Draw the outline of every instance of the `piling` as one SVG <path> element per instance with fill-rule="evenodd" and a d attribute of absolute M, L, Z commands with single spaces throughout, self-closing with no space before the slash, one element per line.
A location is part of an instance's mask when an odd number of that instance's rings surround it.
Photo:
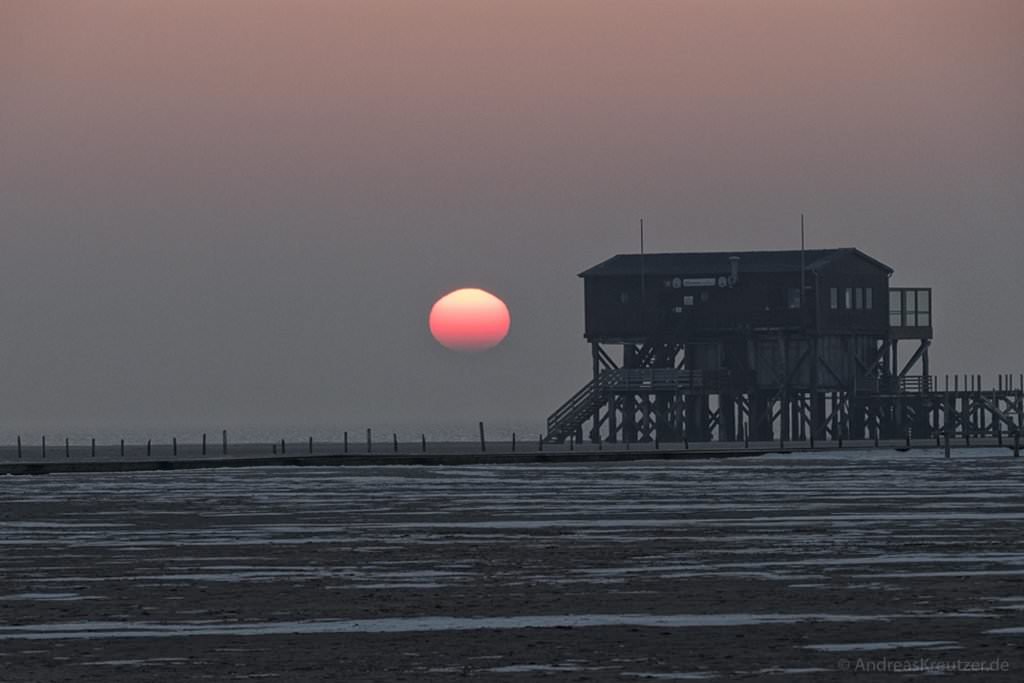
<path fill-rule="evenodd" d="M 226 430 L 222 430 L 222 454 L 227 455 L 228 451 L 228 439 Z"/>
<path fill-rule="evenodd" d="M 286 454 L 286 443 L 285 439 L 281 439 L 281 452 L 282 454 Z"/>
<path fill-rule="evenodd" d="M 421 434 L 421 452 L 426 453 L 427 451 L 427 446 L 426 441 L 425 434 Z"/>
<path fill-rule="evenodd" d="M 125 457 L 125 444 L 124 439 L 120 439 L 120 453 L 121 457 Z"/>
<path fill-rule="evenodd" d="M 479 430 L 480 446 L 482 452 L 486 452 L 486 444 L 484 424 L 482 421 L 478 423 Z"/>
<path fill-rule="evenodd" d="M 569 443 L 570 447 L 570 451 L 574 451 L 575 450 L 575 446 L 576 438 L 573 434 L 570 438 Z"/>
<path fill-rule="evenodd" d="M 70 458 L 70 451 L 69 440 L 66 436 L 65 441 L 65 452 L 66 458 Z"/>
<path fill-rule="evenodd" d="M 514 431 L 512 434 L 512 451 L 515 452 L 516 450 L 516 434 Z"/>
<path fill-rule="evenodd" d="M 349 450 L 349 435 L 347 431 L 343 432 L 343 453 L 347 454 Z"/>
<path fill-rule="evenodd" d="M 314 443 L 313 438 L 311 435 L 308 440 L 308 450 L 309 454 L 313 454 L 314 450 Z"/>
<path fill-rule="evenodd" d="M 543 435 L 538 435 L 538 451 L 543 451 Z"/>
<path fill-rule="evenodd" d="M 172 443 L 172 455 L 177 457 L 178 453 L 178 447 L 177 438 L 173 436 Z"/>
<path fill-rule="evenodd" d="M 907 428 L 905 436 L 905 447 L 909 450 L 911 447 L 911 440 L 912 432 L 911 428 Z"/>
<path fill-rule="evenodd" d="M 91 457 L 95 458 L 96 456 L 96 442 L 95 438 L 91 438 Z"/>
<path fill-rule="evenodd" d="M 44 457 L 45 460 L 46 454 L 46 438 L 44 434 L 41 439 L 41 453 L 43 459 Z"/>
<path fill-rule="evenodd" d="M 146 453 L 147 457 L 151 456 L 151 452 L 152 448 L 151 444 L 151 440 L 147 440 L 147 449 Z"/>
<path fill-rule="evenodd" d="M 397 434 L 393 432 L 393 452 L 397 453 L 398 451 L 398 443 Z"/>
<path fill-rule="evenodd" d="M 950 436 L 948 430 L 944 430 L 944 443 L 945 457 L 947 458 L 951 457 L 951 453 Z"/>
<path fill-rule="evenodd" d="M 1014 444 L 1013 453 L 1014 457 L 1019 457 L 1020 453 L 1020 434 L 1019 429 L 1014 432 Z"/>
<path fill-rule="evenodd" d="M 743 435 L 744 447 L 749 450 L 749 427 L 744 423 L 741 427 L 742 435 Z M 812 440 L 812 448 L 813 446 L 813 438 Z"/>
<path fill-rule="evenodd" d="M 372 430 L 368 427 L 366 430 L 366 435 L 367 451 L 368 453 L 372 452 Z"/>
<path fill-rule="evenodd" d="M 207 455 L 207 435 L 205 432 L 202 436 L 202 455 Z"/>
<path fill-rule="evenodd" d="M 20 435 L 18 435 L 17 440 L 17 450 L 18 458 L 21 459 L 22 457 L 22 440 Z"/>

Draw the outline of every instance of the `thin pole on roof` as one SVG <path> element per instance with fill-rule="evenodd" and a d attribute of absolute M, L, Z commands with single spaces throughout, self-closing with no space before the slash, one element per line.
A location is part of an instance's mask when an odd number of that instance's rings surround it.
<path fill-rule="evenodd" d="M 645 332 L 645 264 L 644 225 L 644 220 L 641 216 L 640 221 L 640 263 L 641 307 L 641 333 Z"/>
<path fill-rule="evenodd" d="M 800 297 L 801 319 L 802 325 L 804 321 L 804 301 L 806 294 L 806 280 L 805 271 L 806 267 L 805 260 L 805 227 L 804 214 L 801 212 L 801 221 L 800 225 L 801 229 L 801 286 Z"/>

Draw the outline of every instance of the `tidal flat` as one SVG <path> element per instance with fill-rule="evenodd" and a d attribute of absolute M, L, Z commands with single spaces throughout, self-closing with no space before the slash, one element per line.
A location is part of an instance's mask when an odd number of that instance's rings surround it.
<path fill-rule="evenodd" d="M 781 455 L 723 460 L 521 465 L 264 468 L 0 478 L 0 681 L 207 681 L 263 679 L 289 681 L 604 680 L 910 680 L 931 672 L 965 681 L 1021 680 L 1024 663 L 1024 463 L 995 449 L 959 451 L 947 460 L 937 451 Z M 934 669 L 871 673 L 884 659 Z M 950 671 L 958 663 L 1000 668 Z"/>

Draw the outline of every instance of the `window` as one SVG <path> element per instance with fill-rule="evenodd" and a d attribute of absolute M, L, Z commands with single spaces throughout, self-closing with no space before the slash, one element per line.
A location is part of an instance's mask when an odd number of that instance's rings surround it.
<path fill-rule="evenodd" d="M 863 288 L 855 288 L 855 308 L 858 310 L 862 310 L 864 306 L 863 295 Z"/>
<path fill-rule="evenodd" d="M 890 327 L 899 327 L 903 326 L 903 318 L 902 313 L 903 309 L 902 302 L 902 292 L 899 290 L 890 290 L 889 295 L 889 305 Z"/>
<path fill-rule="evenodd" d="M 848 287 L 845 290 L 845 302 L 844 300 L 846 310 L 853 310 L 853 289 Z"/>
<path fill-rule="evenodd" d="M 918 308 L 918 326 L 931 326 L 931 321 L 930 314 L 931 292 L 928 290 L 918 290 L 917 296 Z"/>
<path fill-rule="evenodd" d="M 904 296 L 904 317 L 906 326 L 913 327 L 918 325 L 917 318 L 917 292 L 914 290 L 907 290 L 903 292 Z"/>
<path fill-rule="evenodd" d="M 865 288 L 865 309 L 869 310 L 873 309 L 873 288 Z"/>
<path fill-rule="evenodd" d="M 838 289 L 834 287 L 830 289 L 830 307 L 834 310 L 838 309 Z"/>
<path fill-rule="evenodd" d="M 787 306 L 791 309 L 797 309 L 801 307 L 800 292 L 799 288 L 787 288 Z"/>

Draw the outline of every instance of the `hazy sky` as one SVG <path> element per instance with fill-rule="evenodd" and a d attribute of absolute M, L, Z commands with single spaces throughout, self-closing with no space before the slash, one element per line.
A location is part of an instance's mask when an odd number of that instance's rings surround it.
<path fill-rule="evenodd" d="M 788 248 L 798 245 L 799 213 L 807 213 L 810 247 L 857 246 L 897 269 L 894 284 L 935 287 L 935 372 L 1024 372 L 1021 290 L 1024 240 L 1024 2 L 982 0 L 574 2 L 429 2 L 261 0 L 0 0 L 0 431 L 71 426 L 394 425 L 486 421 L 537 425 L 588 378 L 590 356 L 582 338 L 582 285 L 575 274 L 614 253 L 636 250 L 637 219 L 645 216 L 650 250 Z M 430 338 L 425 319 L 435 298 L 458 286 L 480 286 L 505 298 L 512 312 L 512 332 L 501 348 L 476 356 L 447 352 Z"/>

